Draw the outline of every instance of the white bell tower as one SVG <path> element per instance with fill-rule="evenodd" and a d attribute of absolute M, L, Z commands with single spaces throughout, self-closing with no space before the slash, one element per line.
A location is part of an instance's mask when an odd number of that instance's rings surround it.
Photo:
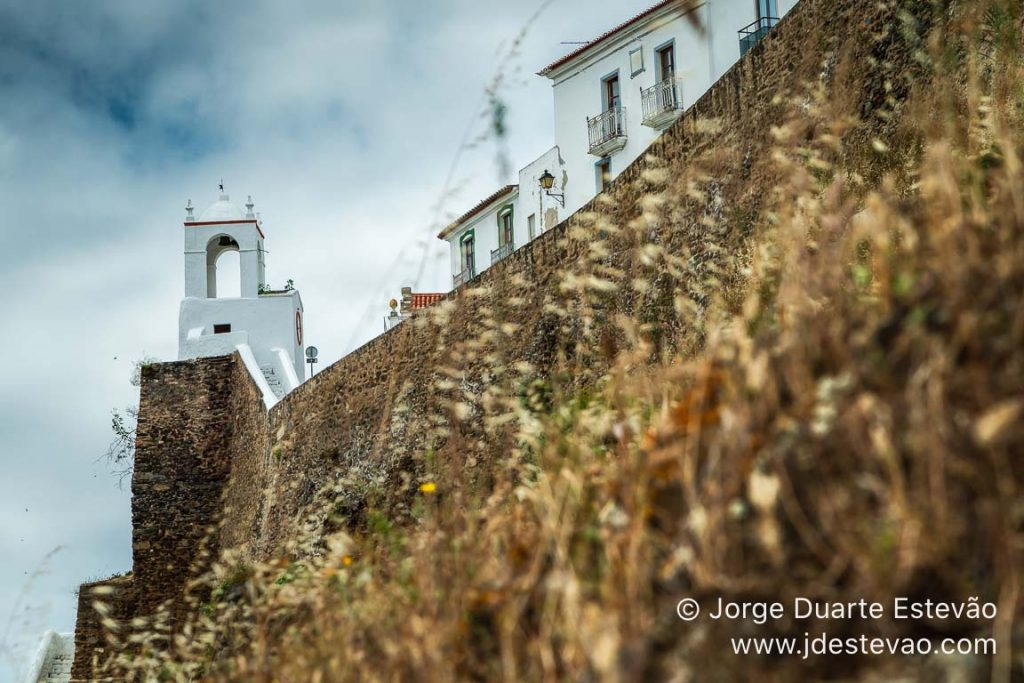
<path fill-rule="evenodd" d="M 289 286 L 275 291 L 266 286 L 264 236 L 262 223 L 254 213 L 250 196 L 243 211 L 235 206 L 221 183 L 219 198 L 196 219 L 191 201 L 187 204 L 184 226 L 185 296 L 181 304 L 179 322 L 179 359 L 225 355 L 238 351 L 263 391 L 269 405 L 299 384 L 304 378 L 302 303 L 298 291 Z M 240 297 L 218 297 L 216 272 L 218 259 L 229 250 L 239 252 Z"/>
<path fill-rule="evenodd" d="M 261 226 L 252 210 L 254 206 L 250 196 L 244 213 L 230 202 L 230 198 L 221 185 L 219 199 L 202 213 L 197 221 L 194 217 L 190 201 L 186 208 L 185 237 L 185 297 L 217 298 L 216 266 L 218 258 L 227 251 L 237 251 L 239 256 L 241 283 L 241 297 L 257 297 L 265 285 L 264 238 Z"/>

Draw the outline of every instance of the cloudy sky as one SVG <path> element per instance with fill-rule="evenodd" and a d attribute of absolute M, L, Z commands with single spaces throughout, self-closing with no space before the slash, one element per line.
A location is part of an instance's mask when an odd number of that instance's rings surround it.
<path fill-rule="evenodd" d="M 458 214 L 504 183 L 496 141 L 486 140 L 459 153 L 463 142 L 486 132 L 482 95 L 500 70 L 504 75 L 499 97 L 509 106 L 507 156 L 514 171 L 552 145 L 551 86 L 533 72 L 572 48 L 559 42 L 589 39 L 646 6 L 647 0 L 567 0 L 508 2 L 469 0 L 250 0 L 244 3 L 191 0 L 0 0 L 0 264 L 6 282 L 0 344 L 0 681 L 13 680 L 44 628 L 73 629 L 76 584 L 130 569 L 130 498 L 100 459 L 110 440 L 110 410 L 133 403 L 135 391 L 128 381 L 133 361 L 146 356 L 174 360 L 182 276 L 182 219 L 188 198 L 201 210 L 215 199 L 220 178 L 238 205 L 251 193 L 266 227 L 270 284 L 293 278 L 305 301 L 307 338 L 330 363 L 381 331 L 387 301 L 405 283 L 424 290 L 447 289 L 444 244 L 434 239 L 438 221 Z M 508 56 L 512 41 L 539 9 L 516 55 Z"/>

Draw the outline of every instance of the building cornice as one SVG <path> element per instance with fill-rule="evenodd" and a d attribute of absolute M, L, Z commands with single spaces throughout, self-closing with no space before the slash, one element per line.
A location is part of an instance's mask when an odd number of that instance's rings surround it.
<path fill-rule="evenodd" d="M 599 36 L 540 70 L 538 75 L 547 77 L 552 80 L 556 80 L 571 68 L 583 61 L 596 60 L 617 48 L 624 42 L 631 42 L 633 37 L 627 30 L 635 31 L 644 27 L 652 22 L 665 17 L 675 12 L 680 12 L 679 16 L 684 16 L 706 4 L 705 0 L 700 0 L 688 6 L 687 0 L 664 0 Z M 598 47 L 604 48 L 600 54 L 593 51 Z M 619 42 L 612 42 L 617 38 Z"/>
<path fill-rule="evenodd" d="M 517 191 L 519 186 L 516 184 L 510 184 L 505 186 L 484 199 L 468 211 L 449 224 L 438 234 L 438 238 L 445 239 L 471 219 L 482 213 L 507 196 Z"/>
<path fill-rule="evenodd" d="M 217 225 L 248 224 L 254 224 L 261 238 L 265 239 L 265 236 L 261 229 L 259 222 L 254 219 L 243 219 L 241 220 L 207 221 L 199 221 L 189 222 L 187 221 L 183 223 L 184 227 L 199 227 Z"/>

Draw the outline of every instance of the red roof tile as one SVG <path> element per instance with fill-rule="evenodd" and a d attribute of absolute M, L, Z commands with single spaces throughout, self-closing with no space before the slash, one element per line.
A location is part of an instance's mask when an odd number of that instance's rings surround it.
<path fill-rule="evenodd" d="M 682 0 L 663 0 L 615 27 L 609 30 L 547 66 L 537 73 L 538 75 L 545 76 L 554 69 L 569 61 L 638 21 L 663 8 L 674 3 L 678 3 L 682 5 Z"/>
<path fill-rule="evenodd" d="M 443 293 L 413 293 L 410 309 L 412 311 L 427 307 L 441 300 L 446 295 Z"/>
<path fill-rule="evenodd" d="M 452 230 L 484 210 L 492 203 L 503 196 L 519 188 L 517 184 L 510 184 L 500 189 L 480 202 L 471 209 L 462 215 L 443 229 L 438 235 L 439 239 L 444 239 Z"/>

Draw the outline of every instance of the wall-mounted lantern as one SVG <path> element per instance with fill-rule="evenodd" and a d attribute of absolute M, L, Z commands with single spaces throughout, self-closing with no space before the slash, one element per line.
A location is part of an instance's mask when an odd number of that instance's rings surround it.
<path fill-rule="evenodd" d="M 561 205 L 564 209 L 565 203 L 564 194 L 554 193 L 551 190 L 554 184 L 555 178 L 546 168 L 544 172 L 539 179 L 540 187 L 544 190 L 546 195 L 555 198 Z"/>

